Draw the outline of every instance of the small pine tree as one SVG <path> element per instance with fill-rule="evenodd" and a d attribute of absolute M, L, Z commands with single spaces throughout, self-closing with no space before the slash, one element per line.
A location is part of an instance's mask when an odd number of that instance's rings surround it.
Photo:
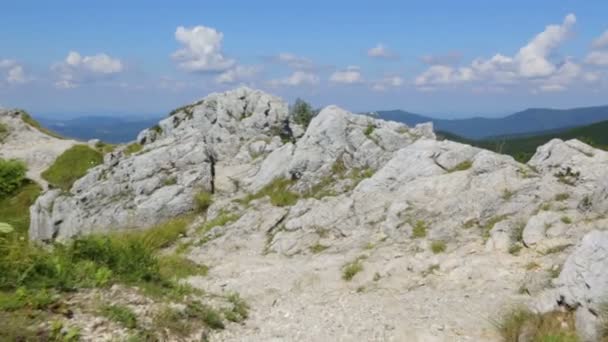
<path fill-rule="evenodd" d="M 314 116 L 314 111 L 311 105 L 302 99 L 298 98 L 293 105 L 291 109 L 291 115 L 293 118 L 294 122 L 303 126 L 306 128 Z"/>

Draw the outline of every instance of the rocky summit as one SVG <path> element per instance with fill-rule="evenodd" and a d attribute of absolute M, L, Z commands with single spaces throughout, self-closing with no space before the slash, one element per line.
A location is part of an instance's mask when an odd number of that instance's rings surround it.
<path fill-rule="evenodd" d="M 208 275 L 187 278 L 186 283 L 210 293 L 238 291 L 252 308 L 248 320 L 209 334 L 210 341 L 500 341 L 500 324 L 495 324 L 504 309 L 521 304 L 536 313 L 571 311 L 582 341 L 597 341 L 601 308 L 608 298 L 608 236 L 608 153 L 575 140 L 553 140 L 541 147 L 526 165 L 510 157 L 456 142 L 436 139 L 431 123 L 411 126 L 351 113 L 335 106 L 324 107 L 306 128 L 291 116 L 285 101 L 256 89 L 240 88 L 229 92 L 212 94 L 202 100 L 174 111 L 157 125 L 141 132 L 136 142 L 106 154 L 102 164 L 91 169 L 68 190 L 48 189 L 31 208 L 30 239 L 42 241 L 64 240 L 93 233 L 142 229 L 182 215 L 196 216 L 181 242 L 190 260 L 210 267 Z"/>

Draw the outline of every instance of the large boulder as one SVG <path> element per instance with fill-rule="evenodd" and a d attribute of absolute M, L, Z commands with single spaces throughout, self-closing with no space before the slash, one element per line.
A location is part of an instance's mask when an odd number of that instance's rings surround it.
<path fill-rule="evenodd" d="M 576 317 L 577 330 L 584 341 L 597 341 L 598 337 L 602 311 L 608 302 L 608 231 L 599 231 L 595 230 L 587 234 L 578 245 L 575 250 L 567 259 L 556 283 L 560 300 L 569 307 L 577 310 Z"/>
<path fill-rule="evenodd" d="M 215 191 L 216 165 L 246 164 L 253 160 L 249 146 L 263 140 L 266 149 L 282 145 L 280 135 L 291 140 L 287 104 L 276 97 L 246 88 L 239 89 L 221 94 L 212 94 L 203 100 L 175 111 L 156 126 L 141 133 L 138 139 L 144 150 L 131 155 L 120 150 L 106 156 L 103 165 L 93 168 L 66 193 L 51 191 L 41 196 L 31 209 L 30 238 L 38 240 L 63 239 L 79 234 L 137 227 L 145 227 L 192 210 L 194 194 L 198 191 Z"/>

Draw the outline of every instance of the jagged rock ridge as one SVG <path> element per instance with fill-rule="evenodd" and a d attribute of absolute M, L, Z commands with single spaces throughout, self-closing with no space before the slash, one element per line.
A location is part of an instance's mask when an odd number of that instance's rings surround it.
<path fill-rule="evenodd" d="M 209 279 L 191 279 L 194 286 L 219 292 L 227 287 L 253 299 L 254 314 L 249 324 L 217 335 L 219 340 L 269 340 L 287 338 L 303 340 L 496 340 L 496 332 L 478 317 L 489 317 L 502 307 L 543 293 L 552 268 L 564 261 L 569 249 L 589 231 L 606 229 L 608 202 L 608 154 L 577 141 L 553 140 L 540 148 L 528 164 L 517 163 L 513 158 L 455 142 L 435 140 L 431 125 L 408 126 L 349 113 L 335 106 L 326 107 L 305 129 L 291 122 L 286 104 L 276 97 L 254 90 L 242 88 L 222 94 L 212 94 L 203 100 L 180 109 L 137 137 L 144 150 L 131 156 L 119 150 L 107 156 L 105 162 L 76 182 L 68 194 L 57 191 L 46 192 L 32 208 L 31 238 L 44 240 L 63 239 L 79 234 L 146 226 L 192 210 L 194 194 L 199 190 L 214 191 L 214 203 L 206 214 L 207 223 L 230 212 L 232 219 L 201 236 L 187 236 L 186 241 L 194 244 L 189 257 L 213 266 Z M 293 206 L 273 206 L 266 197 L 245 203 L 241 199 L 280 178 L 290 179 L 289 190 L 301 195 Z M 363 270 L 348 283 L 339 278 L 345 264 L 359 262 Z M 531 261 L 544 269 L 534 274 L 525 270 Z M 550 306 L 560 304 L 552 297 Z"/>

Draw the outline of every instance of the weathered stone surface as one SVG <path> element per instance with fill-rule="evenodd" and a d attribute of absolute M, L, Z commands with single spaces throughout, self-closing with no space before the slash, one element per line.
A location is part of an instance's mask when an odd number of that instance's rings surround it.
<path fill-rule="evenodd" d="M 0 109 L 0 122 L 8 127 L 10 133 L 4 139 L 0 139 L 0 158 L 7 159 L 18 159 L 24 161 L 28 166 L 27 177 L 35 181 L 44 188 L 47 188 L 47 182 L 41 178 L 40 174 L 48 168 L 55 160 L 60 155 L 66 150 L 79 142 L 69 139 L 60 139 L 46 134 L 27 123 L 22 120 L 23 111 L 15 110 Z"/>

